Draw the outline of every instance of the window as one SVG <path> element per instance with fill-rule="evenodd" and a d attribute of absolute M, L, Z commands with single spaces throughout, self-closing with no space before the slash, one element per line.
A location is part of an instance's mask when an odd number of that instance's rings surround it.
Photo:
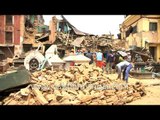
<path fill-rule="evenodd" d="M 155 22 L 150 22 L 149 25 L 149 31 L 157 31 L 157 23 Z"/>
<path fill-rule="evenodd" d="M 137 26 L 134 26 L 132 30 L 132 33 L 137 33 Z"/>
<path fill-rule="evenodd" d="M 129 33 L 133 33 L 133 27 L 131 25 L 126 32 L 126 37 L 127 37 L 131 34 Z"/>
<path fill-rule="evenodd" d="M 12 15 L 6 15 L 6 25 L 12 25 L 13 20 L 12 19 Z"/>
<path fill-rule="evenodd" d="M 5 34 L 6 44 L 8 44 L 12 43 L 12 32 L 6 32 Z"/>
<path fill-rule="evenodd" d="M 126 36 L 127 38 L 130 34 L 130 31 L 128 29 L 126 32 Z"/>

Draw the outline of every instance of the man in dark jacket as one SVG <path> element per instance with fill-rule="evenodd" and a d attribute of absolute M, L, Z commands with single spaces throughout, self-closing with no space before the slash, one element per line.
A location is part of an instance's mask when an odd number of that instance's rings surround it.
<path fill-rule="evenodd" d="M 109 51 L 106 59 L 106 64 L 107 62 L 106 69 L 107 73 L 111 73 L 113 64 L 114 62 L 114 56 L 112 52 L 113 51 Z"/>
<path fill-rule="evenodd" d="M 92 60 L 88 63 L 91 64 L 93 63 L 93 56 L 91 52 L 89 51 L 91 50 L 88 50 L 88 54 L 87 52 L 85 56 L 91 59 Z"/>

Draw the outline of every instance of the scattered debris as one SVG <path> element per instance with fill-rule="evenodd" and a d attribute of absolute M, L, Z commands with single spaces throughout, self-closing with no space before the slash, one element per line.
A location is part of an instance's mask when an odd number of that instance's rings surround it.
<path fill-rule="evenodd" d="M 140 98 L 146 94 L 144 87 L 141 83 L 137 83 L 134 85 L 126 84 L 125 82 L 121 81 L 114 80 L 108 79 L 106 75 L 101 69 L 96 67 L 92 65 L 84 64 L 80 65 L 82 66 L 73 66 L 69 68 L 71 69 L 64 71 L 55 71 L 43 69 L 42 71 L 37 71 L 33 73 L 31 75 L 33 83 L 27 87 L 22 89 L 18 92 L 12 93 L 6 98 L 3 101 L 3 105 L 58 105 L 122 105 L 132 101 Z"/>

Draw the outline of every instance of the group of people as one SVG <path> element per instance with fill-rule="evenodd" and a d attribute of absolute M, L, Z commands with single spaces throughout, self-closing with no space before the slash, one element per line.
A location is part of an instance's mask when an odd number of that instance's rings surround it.
<path fill-rule="evenodd" d="M 95 65 L 99 67 L 102 68 L 103 64 L 103 55 L 99 49 L 97 52 L 92 52 L 89 50 L 86 51 L 82 50 L 77 50 L 76 55 L 82 54 L 87 57 L 91 59 L 89 63 L 90 64 L 97 64 Z"/>
<path fill-rule="evenodd" d="M 123 80 L 127 82 L 128 82 L 129 75 L 130 71 L 133 67 L 133 63 L 131 63 L 131 58 L 129 57 L 132 57 L 128 54 L 125 55 L 127 56 L 123 56 L 118 53 L 118 52 L 110 50 L 105 52 L 105 54 L 101 53 L 100 49 L 96 54 L 97 58 L 97 66 L 102 68 L 104 64 L 102 63 L 104 63 L 103 60 L 103 55 L 106 59 L 105 58 L 106 62 L 106 71 L 107 73 L 111 73 L 111 72 L 113 69 L 116 70 L 117 74 L 118 72 L 118 76 L 117 79 Z M 123 74 L 122 79 L 121 76 L 122 72 Z"/>
<path fill-rule="evenodd" d="M 76 51 L 76 55 L 81 54 L 82 54 L 91 59 L 92 60 L 88 63 L 90 64 L 94 64 L 98 67 L 102 68 L 102 69 L 106 70 L 107 73 L 111 73 L 112 70 L 115 70 L 118 74 L 117 80 L 118 79 L 119 79 L 123 80 L 127 82 L 128 82 L 129 73 L 130 71 L 133 67 L 133 65 L 127 60 L 129 60 L 128 58 L 130 57 L 126 56 L 122 57 L 121 55 L 114 51 L 110 50 L 111 51 L 107 51 L 104 53 L 102 53 L 101 50 L 97 50 L 97 52 L 91 52 L 89 49 L 86 53 L 86 51 L 78 50 Z M 121 75 L 123 72 L 123 76 L 122 79 L 121 79 Z M 107 69 L 104 69 L 105 68 Z"/>
<path fill-rule="evenodd" d="M 125 55 L 127 56 L 123 56 L 118 53 L 118 52 L 117 52 L 110 51 L 106 52 L 106 64 L 107 62 L 106 67 L 106 71 L 109 72 L 113 69 L 115 69 L 118 74 L 117 80 L 118 79 L 122 80 L 121 79 L 125 81 L 128 82 L 128 79 L 130 71 L 133 67 L 133 65 L 134 64 L 130 63 L 131 59 L 131 56 L 128 54 Z M 123 71 L 123 77 L 121 78 L 121 75 Z"/>

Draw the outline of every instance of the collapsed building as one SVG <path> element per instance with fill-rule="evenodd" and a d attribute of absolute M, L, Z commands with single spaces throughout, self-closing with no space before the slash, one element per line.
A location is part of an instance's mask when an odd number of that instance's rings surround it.
<path fill-rule="evenodd" d="M 107 50 L 113 49 L 115 50 L 119 50 L 124 47 L 125 41 L 118 39 L 114 39 L 114 36 L 111 34 L 105 34 L 101 36 L 95 35 L 80 31 L 74 26 L 62 15 L 62 19 L 57 19 L 54 15 L 51 20 L 49 26 L 45 25 L 44 24 L 44 20 L 42 15 L 25 15 L 17 16 L 12 15 L 10 16 L 1 16 L 1 20 L 3 17 L 2 24 L 4 20 L 4 17 L 8 18 L 6 22 L 8 22 L 10 18 L 11 20 L 9 21 L 16 24 L 10 25 L 8 28 L 6 25 L 6 31 L 10 27 L 15 29 L 14 30 L 10 30 L 14 33 L 14 39 L 9 41 L 11 43 L 5 43 L 4 40 L 0 42 L 2 43 L 1 48 L 2 52 L 8 52 L 4 54 L 7 56 L 5 57 L 14 58 L 14 61 L 13 61 L 15 65 L 23 64 L 24 60 L 25 57 L 27 53 L 38 48 L 40 44 L 44 47 L 40 47 L 40 52 L 44 55 L 45 51 L 53 44 L 57 45 L 58 51 L 60 58 L 63 58 L 67 52 L 74 48 L 74 50 L 79 49 L 90 50 L 94 52 L 98 49 L 100 49 L 103 53 Z M 16 33 L 16 30 L 20 32 Z M 1 28 L 3 27 L 1 23 Z M 0 37 L 2 38 L 3 37 L 4 35 Z M 7 33 L 5 34 L 9 34 L 11 33 Z"/>
<path fill-rule="evenodd" d="M 23 44 L 24 52 L 28 52 L 29 51 L 33 48 L 37 48 L 39 46 L 39 42 L 38 41 L 42 39 L 43 41 L 44 37 L 47 41 L 49 38 L 49 26 L 45 25 L 44 24 L 44 20 L 42 15 L 28 15 L 27 17 L 26 15 L 25 24 L 24 39 Z"/>
<path fill-rule="evenodd" d="M 81 43 L 84 43 L 85 37 L 89 36 L 93 36 L 93 35 L 83 32 L 79 30 L 74 26 L 62 15 L 62 20 L 57 19 L 55 16 L 54 16 L 50 22 L 50 27 L 51 33 L 49 37 L 50 44 L 51 43 L 53 43 L 57 45 L 58 46 L 58 50 L 64 53 L 65 50 L 69 50 L 73 48 L 74 46 L 79 47 L 86 47 Z"/>
<path fill-rule="evenodd" d="M 53 43 L 57 45 L 59 50 L 69 50 L 75 47 L 78 49 L 83 49 L 81 48 L 87 49 L 85 48 L 89 49 L 94 52 L 98 49 L 101 49 L 102 51 L 103 52 L 109 49 L 114 49 L 118 50 L 124 47 L 125 41 L 118 39 L 114 39 L 114 35 L 112 34 L 104 34 L 101 36 L 91 34 L 84 32 L 83 32 L 79 30 L 74 26 L 62 15 L 62 20 L 57 19 L 55 16 L 54 16 L 50 22 L 50 27 L 51 33 L 49 37 L 50 44 L 51 43 Z"/>
<path fill-rule="evenodd" d="M 146 77 L 152 78 L 152 76 L 153 72 L 157 72 L 156 73 L 160 71 L 159 58 L 160 58 L 159 49 L 160 46 L 159 41 L 159 27 L 158 27 L 160 23 L 159 20 L 159 15 L 127 15 L 125 18 L 125 19 L 121 25 L 120 23 L 120 32 L 119 37 L 125 41 L 125 48 L 131 50 L 132 59 L 135 63 L 135 71 L 132 73 L 135 75 L 139 78 L 145 76 L 146 74 Z"/>
<path fill-rule="evenodd" d="M 126 49 L 137 46 L 138 47 L 142 47 L 150 50 L 150 51 L 152 55 L 154 60 L 157 61 L 158 61 L 160 57 L 160 52 L 159 54 L 160 48 L 160 38 L 159 34 L 160 30 L 159 26 L 160 22 L 159 23 L 160 17 L 159 15 L 127 15 L 125 18 L 125 19 L 121 25 L 120 26 L 120 33 L 121 39 L 124 39 L 126 41 L 125 44 Z"/>
<path fill-rule="evenodd" d="M 30 51 L 30 50 L 38 47 L 39 43 L 43 42 L 44 47 L 45 45 L 43 52 L 51 46 L 51 44 L 55 44 L 58 46 L 58 50 L 61 52 L 60 50 L 64 50 L 73 48 L 73 46 L 75 46 L 79 48 L 87 48 L 92 50 L 104 48 L 104 46 L 108 46 L 107 47 L 111 46 L 113 38 L 113 35 L 104 35 L 100 36 L 87 33 L 83 32 L 79 30 L 74 26 L 63 16 L 61 16 L 63 20 L 59 20 L 54 16 L 50 22 L 50 26 L 44 25 L 44 20 L 42 15 L 1 15 L 0 18 L 0 31 L 1 29 L 0 35 L 1 33 L 0 40 L 1 38 L 0 44 L 1 52 L 2 50 L 5 54 L 6 58 L 9 57 L 9 58 L 20 57 L 21 54 Z"/>

